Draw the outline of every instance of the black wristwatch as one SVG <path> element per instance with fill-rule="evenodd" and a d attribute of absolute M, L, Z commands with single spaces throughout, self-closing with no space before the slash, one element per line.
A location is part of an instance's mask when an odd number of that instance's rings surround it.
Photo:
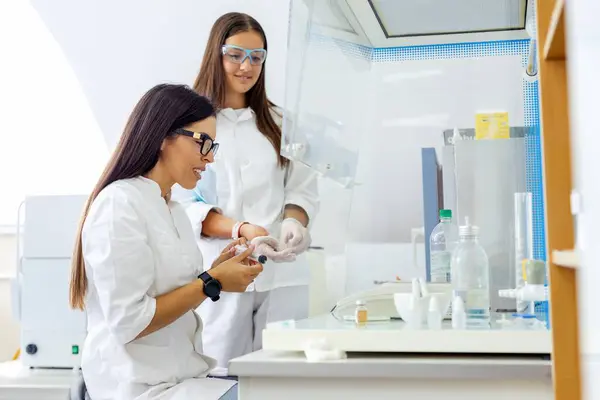
<path fill-rule="evenodd" d="M 203 293 L 214 302 L 218 301 L 220 299 L 220 295 L 222 287 L 219 281 L 215 279 L 207 272 L 204 272 L 197 277 L 204 282 Z"/>

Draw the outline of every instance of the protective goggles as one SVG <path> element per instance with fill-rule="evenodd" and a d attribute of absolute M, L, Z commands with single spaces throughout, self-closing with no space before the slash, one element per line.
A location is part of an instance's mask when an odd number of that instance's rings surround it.
<path fill-rule="evenodd" d="M 187 130 L 182 128 L 178 128 L 173 131 L 173 133 L 185 136 L 191 137 L 198 143 L 201 154 L 205 156 L 209 154 L 212 150 L 214 156 L 217 153 L 219 146 L 208 134 L 200 132 L 195 132 Z"/>
<path fill-rule="evenodd" d="M 267 55 L 267 51 L 264 49 L 246 49 L 238 46 L 232 45 L 223 45 L 222 48 L 222 55 L 229 61 L 236 64 L 242 64 L 246 59 L 250 60 L 251 65 L 259 65 L 263 64 L 266 59 Z"/>

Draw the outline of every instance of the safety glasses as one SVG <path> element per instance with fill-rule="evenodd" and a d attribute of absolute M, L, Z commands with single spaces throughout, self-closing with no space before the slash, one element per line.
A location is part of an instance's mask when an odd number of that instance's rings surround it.
<path fill-rule="evenodd" d="M 238 46 L 232 45 L 224 45 L 222 48 L 222 53 L 225 58 L 229 61 L 236 64 L 242 64 L 247 59 L 249 59 L 251 65 L 259 65 L 263 64 L 266 59 L 267 55 L 267 51 L 264 49 L 246 49 Z"/>
<path fill-rule="evenodd" d="M 219 146 L 208 134 L 200 132 L 195 132 L 187 130 L 182 128 L 178 128 L 173 131 L 173 133 L 185 136 L 191 137 L 198 143 L 201 154 L 205 156 L 209 154 L 212 150 L 214 156 L 217 153 Z"/>

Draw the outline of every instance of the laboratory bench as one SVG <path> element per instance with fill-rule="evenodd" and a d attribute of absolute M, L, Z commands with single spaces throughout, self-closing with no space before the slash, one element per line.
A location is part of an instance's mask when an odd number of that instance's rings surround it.
<path fill-rule="evenodd" d="M 261 350 L 230 361 L 229 374 L 237 376 L 240 400 L 259 400 L 341 399 L 347 400 L 373 398 L 380 400 L 406 398 L 457 400 L 502 400 L 509 399 L 548 400 L 554 398 L 551 374 L 551 361 L 540 355 L 482 355 L 383 353 L 348 353 L 346 359 L 332 361 L 308 362 L 303 352 Z"/>
<path fill-rule="evenodd" d="M 0 363 L 0 400 L 65 400 L 69 398 L 70 389 L 79 374 L 81 373 L 79 369 L 74 370 L 70 369 L 32 369 L 22 365 L 19 360 Z"/>

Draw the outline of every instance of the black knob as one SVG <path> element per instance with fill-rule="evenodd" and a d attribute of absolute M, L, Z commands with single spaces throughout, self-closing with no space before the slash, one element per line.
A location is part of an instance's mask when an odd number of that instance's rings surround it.
<path fill-rule="evenodd" d="M 34 344 L 30 344 L 26 346 L 26 352 L 31 355 L 36 354 L 38 349 L 36 345 Z"/>

